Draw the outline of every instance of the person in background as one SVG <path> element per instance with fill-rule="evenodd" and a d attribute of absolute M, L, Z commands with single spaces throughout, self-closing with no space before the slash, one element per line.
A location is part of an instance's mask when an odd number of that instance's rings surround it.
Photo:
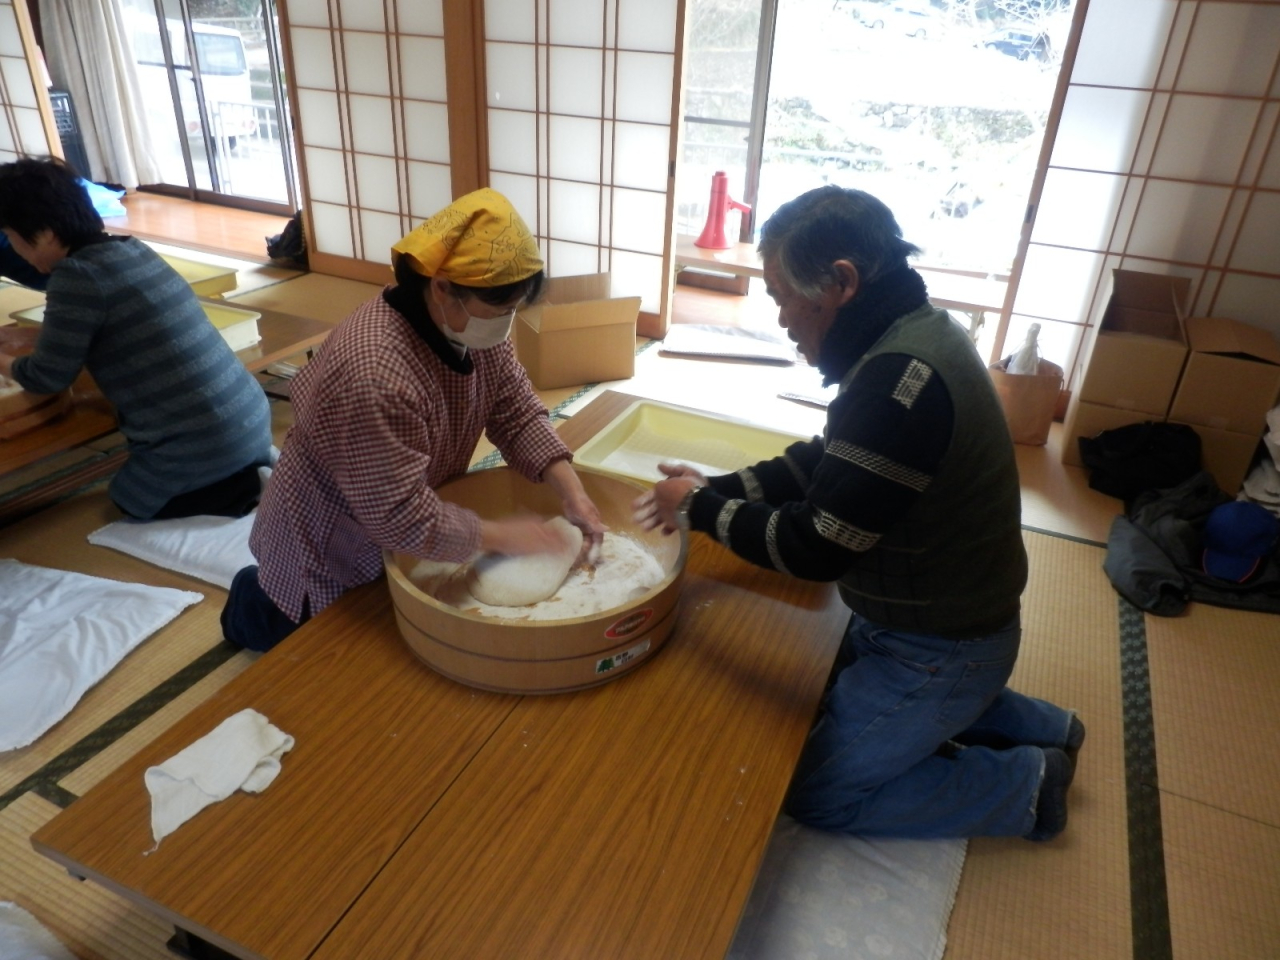
<path fill-rule="evenodd" d="M 531 480 L 548 482 L 560 497 L 565 517 L 584 531 L 587 546 L 600 544 L 605 526 L 571 464 L 571 453 L 556 433 L 508 339 L 515 310 L 538 299 L 545 274 L 536 241 L 506 197 L 488 188 L 458 198 L 392 247 L 395 282 L 343 321 L 294 381 L 291 397 L 296 415 L 254 523 L 249 545 L 258 564 L 240 570 L 234 580 L 221 621 L 226 639 L 245 648 L 267 650 L 351 588 L 383 575 L 383 549 L 441 561 L 464 562 L 479 551 L 516 555 L 563 550 L 561 541 L 535 517 L 483 520 L 473 512 L 439 499 L 434 489 L 466 471 L 482 433 L 488 436 L 512 467 Z"/>
<path fill-rule="evenodd" d="M 989 376 L 965 330 L 928 301 L 924 281 L 906 260 L 919 250 L 905 241 L 890 209 L 866 192 L 828 185 L 783 204 L 764 226 L 759 247 L 767 291 L 779 306 L 779 324 L 839 393 L 829 406 L 824 437 L 791 445 L 781 457 L 711 479 L 684 465 L 663 465 L 667 477 L 635 502 L 637 518 L 647 529 L 684 527 L 710 535 L 749 562 L 800 578 L 836 582 L 853 614 L 839 650 L 824 703 L 796 769 L 786 804 L 788 814 L 811 826 L 859 835 L 922 838 L 1000 836 L 1050 840 L 1067 826 L 1067 794 L 1085 729 L 1072 712 L 1007 688 L 1020 642 L 1020 598 L 1028 573 L 1020 526 L 1020 488 L 1011 438 Z"/>
<path fill-rule="evenodd" d="M 6 279 L 36 290 L 44 290 L 47 284 L 48 277 L 32 266 L 19 254 L 14 249 L 7 236 L 0 233 L 0 279 Z"/>
<path fill-rule="evenodd" d="M 258 468 L 269 464 L 272 441 L 267 397 L 209 320 L 189 285 L 156 253 L 135 237 L 109 236 L 75 172 L 60 160 L 26 158 L 0 166 L 0 229 L 13 250 L 47 280 L 44 318 L 37 333 L 24 328 L 0 333 L 0 372 L 33 393 L 54 393 L 70 387 L 84 368 L 114 408 L 130 455 L 108 486 L 111 498 L 128 517 L 145 520 L 202 515 L 243 516 L 255 506 L 261 490 Z M 12 355 L 34 346 L 28 356 Z"/>

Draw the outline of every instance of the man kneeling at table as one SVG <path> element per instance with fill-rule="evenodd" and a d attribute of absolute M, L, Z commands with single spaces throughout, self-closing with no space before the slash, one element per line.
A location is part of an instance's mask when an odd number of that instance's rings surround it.
<path fill-rule="evenodd" d="M 1004 836 L 1051 840 L 1067 826 L 1067 798 L 1085 728 L 1072 712 L 1007 688 L 1020 642 L 1020 596 L 1027 579 L 1027 558 L 1020 531 L 1020 491 L 1012 440 L 986 368 L 961 325 L 929 303 L 924 282 L 906 260 L 919 249 L 905 241 L 890 209 L 864 192 L 829 185 L 785 203 L 764 226 L 759 247 L 767 291 L 779 307 L 779 324 L 839 393 L 828 408 L 825 437 L 791 445 L 781 457 L 709 479 L 685 465 L 662 465 L 667 478 L 635 501 L 637 519 L 645 528 L 691 529 L 714 537 L 740 557 L 763 567 L 810 580 L 835 581 L 852 612 L 823 705 L 795 772 L 785 808 L 795 819 L 816 827 L 860 835 L 924 838 Z"/>
<path fill-rule="evenodd" d="M 75 171 L 60 160 L 28 158 L 0 165 L 0 228 L 14 251 L 47 280 L 45 310 L 39 329 L 7 328 L 0 335 L 0 372 L 34 394 L 50 394 L 69 388 L 85 368 L 114 409 L 130 455 L 107 489 L 112 500 L 127 516 L 143 520 L 209 515 L 240 517 L 255 507 L 261 490 L 258 468 L 269 464 L 272 443 L 268 400 L 259 385 L 210 322 L 189 284 L 155 252 L 134 237 L 109 235 Z M 28 356 L 13 355 L 34 347 Z"/>
<path fill-rule="evenodd" d="M 258 564 L 237 572 L 221 619 L 225 638 L 248 649 L 267 650 L 353 587 L 383 575 L 383 549 L 428 559 L 463 562 L 479 551 L 518 555 L 564 550 L 560 537 L 537 519 L 525 517 L 488 521 L 435 495 L 438 485 L 465 472 L 482 433 L 486 433 L 511 466 L 532 481 L 547 481 L 561 498 L 565 517 L 583 530 L 585 549 L 601 542 L 605 526 L 571 465 L 571 454 L 555 431 L 508 339 L 515 310 L 539 297 L 544 277 L 538 246 L 520 216 L 500 193 L 486 188 L 464 196 L 433 216 L 391 248 L 396 283 L 360 307 L 331 333 L 319 353 L 299 374 L 290 393 L 296 415 L 255 520 L 249 544 Z"/>

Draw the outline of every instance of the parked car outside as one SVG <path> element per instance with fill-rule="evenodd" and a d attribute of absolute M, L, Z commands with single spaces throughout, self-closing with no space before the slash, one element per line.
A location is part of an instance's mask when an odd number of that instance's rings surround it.
<path fill-rule="evenodd" d="M 983 41 L 982 46 L 1013 57 L 1019 60 L 1035 59 L 1042 62 L 1049 61 L 1051 47 L 1048 37 L 1043 33 L 1014 29 L 1004 29 Z"/>

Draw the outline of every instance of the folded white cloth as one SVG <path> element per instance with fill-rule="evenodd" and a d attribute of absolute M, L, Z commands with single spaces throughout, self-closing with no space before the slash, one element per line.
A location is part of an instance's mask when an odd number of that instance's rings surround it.
<path fill-rule="evenodd" d="M 166 569 L 171 569 L 228 590 L 237 571 L 256 562 L 247 545 L 256 511 L 242 518 L 203 516 L 151 521 L 122 520 L 111 523 L 89 534 L 88 543 L 114 549 Z M 271 467 L 261 467 L 258 474 L 264 487 L 271 474 Z"/>
<path fill-rule="evenodd" d="M 114 522 L 89 534 L 88 541 L 92 544 L 111 548 L 166 569 L 171 569 L 228 590 L 237 570 L 256 562 L 247 544 L 256 513 L 239 518 L 204 516 L 143 522 L 123 520 Z"/>
<path fill-rule="evenodd" d="M 189 607 L 203 599 L 200 593 L 122 582 L 0 559 L 0 752 L 29 745 L 70 711 L 82 696 L 134 648 Z"/>
<path fill-rule="evenodd" d="M 260 712 L 247 708 L 225 719 L 213 730 L 160 765 L 149 768 L 143 777 L 152 802 L 152 830 L 156 845 L 199 811 L 239 790 L 255 793 L 264 791 L 281 771 L 280 757 L 294 747 L 294 738 L 275 727 Z"/>
<path fill-rule="evenodd" d="M 739 928 L 728 953 L 729 960 L 786 960 L 799 956 L 815 960 L 843 960 L 855 956 L 931 960 L 940 960 L 945 949 L 947 926 L 962 871 L 966 850 L 965 840 L 898 840 L 861 838 L 806 828 L 785 815 L 778 818 Z"/>
<path fill-rule="evenodd" d="M 26 910 L 13 902 L 0 902 L 0 960 L 76 960 L 75 956 Z"/>

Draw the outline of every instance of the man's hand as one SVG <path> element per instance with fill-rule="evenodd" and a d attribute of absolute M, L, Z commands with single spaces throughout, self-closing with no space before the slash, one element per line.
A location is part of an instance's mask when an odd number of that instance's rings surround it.
<path fill-rule="evenodd" d="M 678 508 L 686 495 L 704 485 L 705 481 L 700 483 L 701 475 L 687 467 L 693 475 L 683 474 L 658 482 L 651 491 L 635 499 L 632 504 L 634 521 L 646 531 L 661 527 L 663 534 L 672 534 L 679 528 L 677 514 Z M 667 473 L 667 465 L 659 468 Z"/>

